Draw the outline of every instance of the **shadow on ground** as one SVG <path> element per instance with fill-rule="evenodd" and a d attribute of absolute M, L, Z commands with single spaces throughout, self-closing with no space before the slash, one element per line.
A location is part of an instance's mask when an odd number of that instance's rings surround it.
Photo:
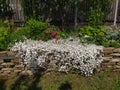
<path fill-rule="evenodd" d="M 42 90 L 41 87 L 37 87 L 37 83 L 39 82 L 41 75 L 39 74 L 37 74 L 33 76 L 24 75 L 20 75 L 12 86 L 11 90 Z"/>
<path fill-rule="evenodd" d="M 59 88 L 59 90 L 72 90 L 71 84 L 67 81 L 64 83 L 63 82 Z"/>
<path fill-rule="evenodd" d="M 6 80 L 2 79 L 0 79 L 0 90 L 5 90 L 5 84 Z"/>

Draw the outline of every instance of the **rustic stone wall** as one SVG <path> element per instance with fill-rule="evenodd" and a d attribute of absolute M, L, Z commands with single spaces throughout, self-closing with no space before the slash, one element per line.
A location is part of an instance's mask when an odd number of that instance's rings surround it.
<path fill-rule="evenodd" d="M 113 71 L 120 71 L 120 48 L 114 48 L 110 47 L 108 48 L 104 48 L 103 52 L 104 54 L 104 58 L 103 56 L 104 60 L 103 63 L 101 65 L 101 70 L 103 70 L 103 71 L 111 69 Z"/>
<path fill-rule="evenodd" d="M 3 74 L 8 74 L 15 73 L 19 73 L 24 70 L 24 66 L 20 63 L 21 61 L 19 60 L 22 60 L 18 57 L 16 57 L 16 54 L 12 52 L 8 51 L 1 51 L 0 54 L 0 73 Z"/>
<path fill-rule="evenodd" d="M 24 65 L 22 64 L 21 63 L 21 59 L 17 56 L 15 55 L 18 55 L 14 53 L 9 51 L 1 51 L 0 54 L 0 74 L 7 74 L 16 73 L 20 73 L 24 71 L 25 71 Z M 104 58 L 103 56 L 104 60 L 101 65 L 101 71 L 105 71 L 110 69 L 114 71 L 120 71 L 120 48 L 114 48 L 110 47 L 108 48 L 104 48 L 103 52 L 104 56 Z"/>

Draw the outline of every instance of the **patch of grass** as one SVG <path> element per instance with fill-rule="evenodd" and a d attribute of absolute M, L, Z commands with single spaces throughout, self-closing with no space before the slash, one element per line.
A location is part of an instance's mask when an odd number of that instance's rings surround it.
<path fill-rule="evenodd" d="M 111 71 L 95 73 L 93 76 L 88 77 L 84 77 L 80 75 L 76 74 L 70 74 L 72 73 L 67 74 L 59 72 L 52 71 L 54 72 L 50 72 L 38 75 L 33 76 L 23 75 L 16 75 L 10 76 L 10 77 L 6 79 L 5 76 L 1 76 L 0 74 L 0 90 L 120 90 L 120 72 L 113 72 Z"/>

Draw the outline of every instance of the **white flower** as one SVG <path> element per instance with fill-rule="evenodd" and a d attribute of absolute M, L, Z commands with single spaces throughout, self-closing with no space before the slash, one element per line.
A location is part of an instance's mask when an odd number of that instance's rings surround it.
<path fill-rule="evenodd" d="M 71 39 L 68 39 L 64 40 L 59 40 L 57 41 L 53 40 L 45 42 L 41 42 L 32 40 L 25 40 L 24 42 L 20 42 L 16 43 L 15 44 L 11 49 L 13 51 L 17 51 L 21 56 L 23 60 L 23 62 L 27 67 L 28 68 L 35 72 L 35 70 L 40 68 L 49 69 L 52 62 L 53 67 L 53 69 L 55 64 L 59 69 L 59 71 L 63 71 L 67 72 L 72 68 L 74 68 L 80 71 L 82 75 L 88 76 L 92 74 L 94 70 L 99 68 L 102 61 L 103 61 L 101 53 L 102 52 L 102 48 L 101 46 L 91 45 L 83 45 L 78 41 L 80 40 L 76 39 L 72 41 L 69 40 Z"/>

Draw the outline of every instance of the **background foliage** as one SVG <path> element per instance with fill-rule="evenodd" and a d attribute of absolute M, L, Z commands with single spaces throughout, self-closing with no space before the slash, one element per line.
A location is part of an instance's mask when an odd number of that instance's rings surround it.
<path fill-rule="evenodd" d="M 47 21 L 51 23 L 52 24 L 60 26 L 68 25 L 72 25 L 70 24 L 74 23 L 75 13 L 76 13 L 75 11 L 76 7 L 78 11 L 77 16 L 79 22 L 86 21 L 87 21 L 89 25 L 99 25 L 103 24 L 103 22 L 107 15 L 110 11 L 111 2 L 114 0 L 66 0 L 68 1 L 64 0 L 22 0 L 22 4 L 24 8 L 24 12 L 28 19 L 29 18 L 33 17 L 31 18 L 37 19 L 41 18 L 45 21 Z"/>
<path fill-rule="evenodd" d="M 14 15 L 12 8 L 8 5 L 10 4 L 6 1 L 8 0 L 0 0 L 0 18 L 5 19 L 7 18 L 8 19 L 12 18 L 13 13 Z"/>

